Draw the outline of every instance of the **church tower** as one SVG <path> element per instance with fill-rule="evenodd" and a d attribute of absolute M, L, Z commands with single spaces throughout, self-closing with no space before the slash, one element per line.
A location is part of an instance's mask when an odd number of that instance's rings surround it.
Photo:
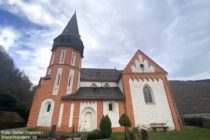
<path fill-rule="evenodd" d="M 63 31 L 59 36 L 54 39 L 54 41 L 52 49 L 52 53 L 50 63 L 48 68 L 47 75 L 50 75 L 54 80 L 55 78 L 54 83 L 52 95 L 56 95 L 61 92 L 59 92 L 59 87 L 67 87 L 66 91 L 60 91 L 64 93 L 61 93 L 62 95 L 75 93 L 76 91 L 79 87 L 80 72 L 81 64 L 83 56 L 83 50 L 84 48 L 82 40 L 80 38 L 79 32 L 76 15 L 76 11 Z M 66 79 L 62 79 L 63 84 L 59 82 L 61 82 L 61 78 L 68 78 Z M 53 71 L 55 72 L 51 74 L 52 70 Z"/>
<path fill-rule="evenodd" d="M 64 112 L 65 104 L 61 99 L 61 97 L 66 95 L 75 93 L 79 87 L 80 83 L 80 74 L 81 64 L 83 56 L 83 50 L 84 48 L 82 40 L 80 38 L 78 26 L 77 21 L 76 12 L 75 12 L 61 34 L 55 38 L 52 48 L 52 53 L 49 65 L 47 69 L 46 76 L 41 78 L 37 89 L 34 98 L 29 118 L 27 126 L 30 128 L 38 126 L 45 127 L 49 127 L 55 124 L 59 127 L 61 124 Z"/>

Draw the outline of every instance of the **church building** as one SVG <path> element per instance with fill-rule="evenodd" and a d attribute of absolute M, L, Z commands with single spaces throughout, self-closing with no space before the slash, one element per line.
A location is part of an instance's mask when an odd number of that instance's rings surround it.
<path fill-rule="evenodd" d="M 137 51 L 123 70 L 111 69 L 87 68 L 81 68 L 84 48 L 79 32 L 77 21 L 76 12 L 72 17 L 62 33 L 55 38 L 53 42 L 51 59 L 47 68 L 46 75 L 41 77 L 37 88 L 35 94 L 30 114 L 27 125 L 27 128 L 31 128 L 42 127 L 46 129 L 50 129 L 52 125 L 56 125 L 58 131 L 70 131 L 73 129 L 76 131 L 90 131 L 99 128 L 100 121 L 103 115 L 107 115 L 110 117 L 113 131 L 122 131 L 125 129 L 119 125 L 119 118 L 124 112 L 128 115 L 132 123 L 132 127 L 138 126 L 141 127 L 151 128 L 151 124 L 160 123 L 165 124 L 169 130 L 181 130 L 181 123 L 167 78 L 167 72 L 140 50 Z"/>

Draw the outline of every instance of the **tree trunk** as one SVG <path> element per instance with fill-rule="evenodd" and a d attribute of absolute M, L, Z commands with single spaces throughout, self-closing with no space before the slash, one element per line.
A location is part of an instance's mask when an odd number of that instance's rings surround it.
<path fill-rule="evenodd" d="M 125 127 L 125 131 L 124 129 L 125 133 L 125 140 L 127 140 L 127 133 L 126 135 L 127 131 L 126 126 Z"/>

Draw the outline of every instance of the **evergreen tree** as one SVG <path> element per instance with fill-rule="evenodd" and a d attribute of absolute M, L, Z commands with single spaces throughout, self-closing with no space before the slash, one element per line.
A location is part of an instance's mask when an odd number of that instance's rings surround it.
<path fill-rule="evenodd" d="M 109 119 L 108 115 L 104 116 L 103 116 L 101 120 L 100 125 L 101 136 L 104 138 L 109 138 L 110 137 L 112 133 L 111 122 L 110 117 Z"/>

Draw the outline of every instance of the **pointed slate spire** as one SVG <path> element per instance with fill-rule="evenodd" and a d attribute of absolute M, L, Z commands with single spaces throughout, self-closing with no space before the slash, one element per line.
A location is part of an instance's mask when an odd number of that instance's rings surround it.
<path fill-rule="evenodd" d="M 80 38 L 78 26 L 77 22 L 76 11 L 75 12 L 66 26 L 62 33 L 62 34 L 67 35 L 71 35 L 77 38 Z"/>
<path fill-rule="evenodd" d="M 83 57 L 83 53 L 84 47 L 82 40 L 80 38 L 78 26 L 77 21 L 76 12 L 75 12 L 66 26 L 61 34 L 57 36 L 54 40 L 52 50 L 53 50 L 58 47 L 68 47 L 76 49 L 80 52 L 82 57 Z"/>

